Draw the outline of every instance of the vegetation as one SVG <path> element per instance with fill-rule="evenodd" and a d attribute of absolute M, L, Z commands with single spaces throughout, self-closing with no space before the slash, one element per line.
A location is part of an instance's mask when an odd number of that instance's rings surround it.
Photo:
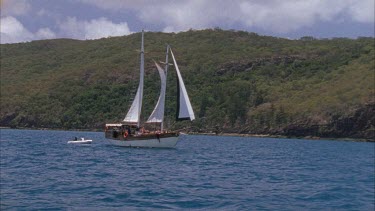
<path fill-rule="evenodd" d="M 298 40 L 291 40 L 259 35 L 241 31 L 225 31 L 218 29 L 176 33 L 162 33 L 146 32 L 145 37 L 145 61 L 146 71 L 144 96 L 144 120 L 148 117 L 156 103 L 159 89 L 159 77 L 151 60 L 164 61 L 166 42 L 171 45 L 181 70 L 197 119 L 193 122 L 175 122 L 173 117 L 175 110 L 176 77 L 172 65 L 168 74 L 167 101 L 168 126 L 173 129 L 186 128 L 192 131 L 208 132 L 266 133 L 287 135 L 291 134 L 300 135 L 347 136 L 373 138 L 375 119 L 373 111 L 364 117 L 357 113 L 374 107 L 374 38 L 349 39 L 345 38 L 319 39 L 304 37 Z M 35 127 L 77 129 L 102 129 L 105 123 L 121 121 L 130 106 L 138 84 L 140 33 L 127 36 L 83 41 L 64 39 L 36 41 L 26 43 L 1 45 L 1 102 L 0 125 L 15 127 Z M 342 121 L 344 129 L 351 125 L 348 130 L 354 130 L 351 134 L 338 132 Z M 362 124 L 359 128 L 352 124 Z"/>

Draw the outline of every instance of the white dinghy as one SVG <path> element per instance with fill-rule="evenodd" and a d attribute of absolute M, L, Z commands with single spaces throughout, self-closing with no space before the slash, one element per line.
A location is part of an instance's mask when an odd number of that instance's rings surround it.
<path fill-rule="evenodd" d="M 92 142 L 92 140 L 86 140 L 83 138 L 80 139 L 82 140 L 73 140 L 66 142 L 69 144 L 91 144 Z"/>

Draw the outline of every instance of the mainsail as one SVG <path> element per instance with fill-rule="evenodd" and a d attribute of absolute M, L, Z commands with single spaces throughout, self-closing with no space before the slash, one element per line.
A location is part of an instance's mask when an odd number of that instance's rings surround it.
<path fill-rule="evenodd" d="M 140 80 L 137 92 L 133 102 L 128 112 L 123 121 L 127 123 L 136 123 L 139 128 L 140 122 L 140 118 L 142 105 L 144 80 L 144 32 L 142 29 L 141 53 L 140 51 Z"/>
<path fill-rule="evenodd" d="M 165 97 L 166 89 L 166 74 L 162 68 L 155 62 L 155 64 L 159 73 L 161 81 L 161 88 L 159 98 L 157 103 L 152 113 L 147 121 L 147 123 L 162 123 L 164 118 Z"/>
<path fill-rule="evenodd" d="M 155 64 L 159 73 L 161 81 L 161 86 L 160 95 L 157 103 L 154 109 L 147 122 L 148 123 L 161 123 L 160 128 L 161 126 L 161 131 L 163 131 L 163 125 L 165 106 L 165 102 L 166 86 L 166 82 L 168 67 L 168 59 L 169 49 L 169 45 L 167 45 L 166 54 L 166 58 L 165 67 L 164 71 L 155 61 Z"/>
<path fill-rule="evenodd" d="M 172 49 L 170 49 L 174 64 L 175 68 L 178 78 L 177 82 L 178 84 L 178 98 L 177 103 L 178 101 L 177 112 L 177 120 L 194 120 L 195 118 L 193 110 L 187 93 L 183 80 L 176 61 L 174 55 L 172 51 Z"/>

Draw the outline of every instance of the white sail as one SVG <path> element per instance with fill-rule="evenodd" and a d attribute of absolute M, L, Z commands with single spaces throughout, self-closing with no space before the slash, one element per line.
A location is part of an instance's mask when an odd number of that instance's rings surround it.
<path fill-rule="evenodd" d="M 147 123 L 162 123 L 164 118 L 165 97 L 166 89 L 166 74 L 162 68 L 155 62 L 155 64 L 159 73 L 161 81 L 161 88 L 159 98 L 157 103 L 152 113 L 147 121 Z"/>
<path fill-rule="evenodd" d="M 177 111 L 177 119 L 182 120 L 187 119 L 194 120 L 195 118 L 193 110 L 187 93 L 183 80 L 176 61 L 174 55 L 172 51 L 172 49 L 170 49 L 174 64 L 177 73 L 178 79 L 178 98 L 179 98 L 177 102 L 178 102 Z"/>
<path fill-rule="evenodd" d="M 144 80 L 144 32 L 142 29 L 141 53 L 140 51 L 140 79 L 138 89 L 136 95 L 132 104 L 128 112 L 123 121 L 127 123 L 136 123 L 139 128 L 140 122 L 140 118 L 142 105 Z"/>

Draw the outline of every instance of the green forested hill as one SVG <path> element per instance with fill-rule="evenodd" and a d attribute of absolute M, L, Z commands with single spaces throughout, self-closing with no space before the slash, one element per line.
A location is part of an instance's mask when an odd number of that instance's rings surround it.
<path fill-rule="evenodd" d="M 259 35 L 240 31 L 225 31 L 217 29 L 176 33 L 145 33 L 145 59 L 146 75 L 145 81 L 144 120 L 150 114 L 157 100 L 159 89 L 159 77 L 152 60 L 164 61 L 166 42 L 171 45 L 181 70 L 197 119 L 193 123 L 181 122 L 175 123 L 172 117 L 175 111 L 174 93 L 176 92 L 175 74 L 172 67 L 169 72 L 167 89 L 168 121 L 171 128 L 186 128 L 191 131 L 216 132 L 264 133 L 299 136 L 357 137 L 373 138 L 374 134 L 374 53 L 374 38 L 362 38 L 354 39 L 340 38 L 317 40 L 311 37 L 304 37 L 298 40 L 291 40 Z M 27 43 L 1 45 L 1 102 L 0 125 L 15 127 L 32 127 L 89 129 L 102 128 L 106 122 L 117 122 L 123 119 L 130 105 L 138 84 L 140 33 L 127 36 L 85 41 L 64 39 L 35 41 Z"/>

